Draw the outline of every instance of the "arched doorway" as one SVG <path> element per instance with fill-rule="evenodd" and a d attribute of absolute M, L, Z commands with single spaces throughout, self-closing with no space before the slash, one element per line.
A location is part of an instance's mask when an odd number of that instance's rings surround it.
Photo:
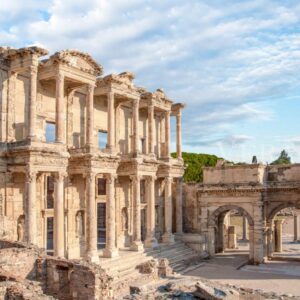
<path fill-rule="evenodd" d="M 295 258 L 300 259 L 300 203 L 295 203 L 289 202 L 279 205 L 272 210 L 268 217 L 267 224 L 268 231 L 267 248 L 267 253 L 268 257 L 277 257 L 286 258 L 288 261 Z"/>
<path fill-rule="evenodd" d="M 211 215 L 208 221 L 208 251 L 211 256 L 213 256 L 217 253 L 223 252 L 230 249 L 235 250 L 239 249 L 243 250 L 247 253 L 249 253 L 249 261 L 252 262 L 253 260 L 253 251 L 254 247 L 253 242 L 253 232 L 254 224 L 252 216 L 243 208 L 239 206 L 233 205 L 224 205 L 215 210 Z"/>

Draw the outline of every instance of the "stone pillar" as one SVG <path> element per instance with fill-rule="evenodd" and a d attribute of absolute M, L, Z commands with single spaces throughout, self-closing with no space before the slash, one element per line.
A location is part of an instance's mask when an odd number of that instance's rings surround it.
<path fill-rule="evenodd" d="M 94 142 L 94 86 L 90 84 L 87 87 L 87 100 L 86 98 L 87 107 L 86 116 L 87 114 L 86 133 L 86 145 L 90 147 L 92 147 Z"/>
<path fill-rule="evenodd" d="M 177 157 L 178 159 L 182 159 L 182 141 L 181 124 L 181 111 L 180 109 L 177 113 L 176 118 L 176 143 Z"/>
<path fill-rule="evenodd" d="M 207 238 L 208 246 L 207 250 L 210 257 L 214 257 L 215 255 L 215 230 L 213 226 L 209 226 L 211 227 L 208 227 Z"/>
<path fill-rule="evenodd" d="M 177 182 L 176 191 L 176 233 L 178 234 L 182 234 L 183 232 L 183 225 L 182 206 L 182 196 L 183 182 L 183 178 L 178 178 Z"/>
<path fill-rule="evenodd" d="M 294 219 L 294 241 L 297 242 L 298 240 L 298 216 L 295 212 Z"/>
<path fill-rule="evenodd" d="M 114 97 L 114 93 L 110 91 L 107 95 L 108 107 L 108 119 L 107 117 L 108 125 L 108 136 L 107 147 L 112 151 L 116 150 L 115 149 L 115 110 Z"/>
<path fill-rule="evenodd" d="M 141 210 L 140 189 L 140 176 L 134 175 L 136 176 L 131 176 L 132 184 L 132 189 L 133 209 L 133 240 L 131 245 L 131 249 L 135 251 L 139 251 L 143 250 L 143 244 L 141 240 Z"/>
<path fill-rule="evenodd" d="M 170 243 L 168 244 L 174 243 L 174 236 L 172 233 L 172 217 L 173 213 L 172 202 L 172 181 L 173 181 L 172 177 L 166 177 L 165 180 L 165 203 L 164 207 L 165 217 L 165 232 L 162 237 L 164 243 Z"/>
<path fill-rule="evenodd" d="M 275 225 L 275 252 L 282 252 L 282 226 L 283 220 L 276 220 L 274 221 Z"/>
<path fill-rule="evenodd" d="M 154 105 L 151 103 L 148 107 L 148 130 L 149 140 L 148 142 L 149 148 L 148 150 L 150 155 L 154 155 L 154 135 L 155 127 L 154 110 Z"/>
<path fill-rule="evenodd" d="M 245 216 L 243 216 L 243 224 L 242 239 L 243 241 L 247 241 L 248 240 L 247 236 L 248 224 L 247 217 Z"/>
<path fill-rule="evenodd" d="M 64 179 L 66 175 L 63 173 L 58 173 L 56 177 L 55 176 L 56 183 L 55 187 L 54 208 L 54 255 L 60 257 L 64 257 L 65 255 L 65 245 L 64 234 L 65 230 L 64 225 Z"/>
<path fill-rule="evenodd" d="M 30 72 L 29 91 L 29 105 L 28 124 L 28 138 L 33 140 L 36 136 L 36 110 L 37 84 L 37 62 L 36 65 L 32 65 L 30 68 Z"/>
<path fill-rule="evenodd" d="M 267 236 L 267 257 L 270 257 L 272 255 L 273 251 L 273 239 L 272 224 L 267 224 L 267 234 L 266 232 Z"/>
<path fill-rule="evenodd" d="M 98 262 L 99 258 L 97 248 L 97 213 L 95 195 L 95 174 L 93 173 L 89 173 L 86 178 L 86 190 L 87 212 L 87 239 L 86 243 L 87 247 L 86 252 L 86 259 L 92 262 Z"/>
<path fill-rule="evenodd" d="M 56 80 L 56 142 L 61 143 L 65 143 L 65 115 L 64 91 L 64 75 L 60 71 L 57 75 Z"/>
<path fill-rule="evenodd" d="M 133 140 L 134 138 L 133 145 L 133 152 L 136 156 L 140 151 L 139 146 L 139 99 L 134 99 L 133 102 Z"/>
<path fill-rule="evenodd" d="M 146 247 L 152 248 L 156 246 L 157 246 L 157 241 L 155 237 L 155 181 L 156 177 L 152 176 L 148 176 L 146 181 L 147 185 L 147 228 L 146 239 L 145 243 Z"/>
<path fill-rule="evenodd" d="M 228 248 L 231 249 L 236 249 L 237 247 L 237 241 L 236 237 L 235 226 L 229 226 L 228 229 Z"/>
<path fill-rule="evenodd" d="M 166 111 L 165 114 L 165 156 L 168 157 L 170 156 L 170 111 Z"/>
<path fill-rule="evenodd" d="M 34 171 L 30 170 L 26 173 L 27 195 L 27 216 L 25 217 L 26 221 L 26 231 L 27 239 L 28 243 L 35 244 L 36 244 L 37 230 L 37 214 L 36 209 L 37 211 L 36 204 L 36 177 L 37 173 Z"/>
<path fill-rule="evenodd" d="M 115 187 L 115 183 L 116 175 L 114 174 L 110 174 L 106 177 L 107 191 L 107 199 L 106 222 L 106 231 L 107 229 L 106 238 L 106 246 L 103 252 L 104 257 L 109 257 L 109 258 L 118 256 L 118 250 L 116 247 L 116 225 L 115 227 L 116 219 L 116 208 Z"/>
<path fill-rule="evenodd" d="M 157 158 L 160 158 L 161 156 L 161 116 L 158 117 L 157 126 Z"/>
<path fill-rule="evenodd" d="M 258 201 L 260 202 L 255 203 L 253 207 L 253 216 L 254 220 L 253 233 L 253 263 L 255 264 L 259 264 L 264 262 L 264 233 L 263 212 L 263 205 L 262 201 Z"/>

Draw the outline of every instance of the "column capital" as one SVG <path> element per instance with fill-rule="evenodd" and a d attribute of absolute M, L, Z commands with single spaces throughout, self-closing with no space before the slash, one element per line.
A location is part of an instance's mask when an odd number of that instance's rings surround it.
<path fill-rule="evenodd" d="M 68 175 L 68 173 L 64 171 L 63 172 L 59 172 L 55 173 L 55 174 L 54 176 L 57 181 L 63 181 Z"/>
<path fill-rule="evenodd" d="M 57 79 L 58 83 L 62 83 L 64 81 L 64 77 L 65 77 L 63 73 L 61 71 L 57 71 L 59 72 L 56 74 L 56 81 Z"/>
<path fill-rule="evenodd" d="M 90 83 L 88 84 L 87 85 L 87 92 L 90 93 L 94 92 L 95 86 L 97 85 Z"/>
<path fill-rule="evenodd" d="M 173 181 L 173 177 L 169 176 L 168 176 L 164 178 L 165 182 L 168 183 L 172 183 Z"/>
<path fill-rule="evenodd" d="M 38 66 L 36 65 L 32 65 L 27 69 L 29 69 L 30 75 L 36 75 L 38 71 Z"/>
<path fill-rule="evenodd" d="M 141 175 L 131 175 L 129 176 L 131 181 L 134 182 L 140 181 L 142 177 Z"/>
<path fill-rule="evenodd" d="M 31 182 L 35 181 L 37 176 L 37 173 L 39 173 L 35 170 L 27 170 L 26 173 L 26 181 L 30 183 Z"/>
<path fill-rule="evenodd" d="M 117 175 L 117 174 L 112 173 L 108 173 L 104 175 L 104 178 L 108 181 L 106 182 L 111 183 L 115 181 L 118 176 Z"/>
<path fill-rule="evenodd" d="M 152 176 L 150 175 L 145 177 L 147 183 L 149 183 L 155 181 L 157 178 L 157 176 Z"/>

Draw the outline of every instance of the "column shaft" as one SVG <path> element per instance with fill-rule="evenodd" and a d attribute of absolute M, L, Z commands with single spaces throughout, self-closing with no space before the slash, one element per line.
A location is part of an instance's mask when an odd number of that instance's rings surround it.
<path fill-rule="evenodd" d="M 181 159 L 182 157 L 182 141 L 181 124 L 181 111 L 179 110 L 176 116 L 176 142 L 177 158 Z"/>
<path fill-rule="evenodd" d="M 155 176 L 151 176 L 147 178 L 147 220 L 148 218 L 147 225 L 147 231 L 145 244 L 147 248 L 148 247 L 152 248 L 156 246 L 157 246 L 157 241 L 155 237 Z"/>
<path fill-rule="evenodd" d="M 138 99 L 134 99 L 133 102 L 133 136 L 134 140 L 133 145 L 133 152 L 134 154 L 138 154 L 140 152 L 139 145 L 139 101 Z"/>
<path fill-rule="evenodd" d="M 170 111 L 166 111 L 165 116 L 165 156 L 168 157 L 170 156 Z"/>
<path fill-rule="evenodd" d="M 183 226 L 182 207 L 182 196 L 183 180 L 182 178 L 178 178 L 176 189 L 176 233 L 178 234 L 182 234 L 183 232 Z"/>
<path fill-rule="evenodd" d="M 282 252 L 282 226 L 283 220 L 276 220 L 274 221 L 275 225 L 275 252 Z"/>
<path fill-rule="evenodd" d="M 247 230 L 248 224 L 247 217 L 245 216 L 243 216 L 243 227 L 242 238 L 245 242 L 247 239 Z"/>
<path fill-rule="evenodd" d="M 37 224 L 36 203 L 36 172 L 34 171 L 28 171 L 26 175 L 27 191 L 27 215 L 25 219 L 26 221 L 26 229 L 27 239 L 28 243 L 35 244 L 36 244 L 37 230 Z"/>
<path fill-rule="evenodd" d="M 114 150 L 115 146 L 115 109 L 114 98 L 114 94 L 113 92 L 109 92 L 107 95 L 108 101 L 108 117 L 107 122 L 108 120 L 108 147 L 109 149 Z"/>
<path fill-rule="evenodd" d="M 294 219 L 294 241 L 297 242 L 298 240 L 298 216 L 295 212 Z"/>
<path fill-rule="evenodd" d="M 64 178 L 65 174 L 59 173 L 56 178 L 55 194 L 54 205 L 54 255 L 60 257 L 64 257 L 65 255 L 64 234 L 65 230 L 64 225 Z"/>
<path fill-rule="evenodd" d="M 93 147 L 94 133 L 94 86 L 92 85 L 88 85 L 87 90 L 87 119 L 86 138 L 86 144 L 91 147 L 92 145 Z"/>
<path fill-rule="evenodd" d="M 164 209 L 165 213 L 165 232 L 162 237 L 164 243 L 173 243 L 174 241 L 174 237 L 172 233 L 172 217 L 173 213 L 172 202 L 172 178 L 170 177 L 166 177 L 165 180 L 165 205 Z"/>
<path fill-rule="evenodd" d="M 149 139 L 148 143 L 149 147 L 148 152 L 149 150 L 149 154 L 154 154 L 154 132 L 155 128 L 154 111 L 154 105 L 152 104 L 151 103 L 148 107 L 148 131 Z"/>
<path fill-rule="evenodd" d="M 94 173 L 90 173 L 87 175 L 86 182 L 87 216 L 87 242 L 86 257 L 89 261 L 94 262 L 98 262 L 99 260 L 97 248 L 97 215 L 95 195 L 95 175 Z"/>
<path fill-rule="evenodd" d="M 116 228 L 115 224 L 116 220 L 115 193 L 115 175 L 113 174 L 109 174 L 111 175 L 108 175 L 106 180 L 108 196 L 107 199 L 106 225 L 107 234 L 106 237 L 106 246 L 104 250 L 104 256 L 107 257 L 114 257 L 118 255 L 118 251 L 116 247 Z"/>
<path fill-rule="evenodd" d="M 57 77 L 56 78 L 56 142 L 63 143 L 65 143 L 65 113 L 64 92 L 64 76 L 62 73 L 58 73 Z"/>
<path fill-rule="evenodd" d="M 30 79 L 29 98 L 29 110 L 28 121 L 29 125 L 28 132 L 28 138 L 34 138 L 36 135 L 36 106 L 37 86 L 37 65 L 32 65 L 30 68 Z"/>
<path fill-rule="evenodd" d="M 141 213 L 140 192 L 140 177 L 138 176 L 132 176 L 132 186 L 133 206 L 133 212 L 134 210 L 133 217 L 133 241 L 131 247 L 132 250 L 139 251 L 143 249 L 143 245 L 141 241 Z"/>

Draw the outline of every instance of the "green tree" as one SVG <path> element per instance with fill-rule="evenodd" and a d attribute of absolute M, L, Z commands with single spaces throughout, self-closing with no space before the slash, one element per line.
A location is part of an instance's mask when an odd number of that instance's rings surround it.
<path fill-rule="evenodd" d="M 288 153 L 284 150 L 282 150 L 278 158 L 279 159 L 277 159 L 271 163 L 271 165 L 286 164 L 291 164 L 291 159 L 288 155 Z"/>
<path fill-rule="evenodd" d="M 202 182 L 203 180 L 203 174 L 202 167 L 207 166 L 207 167 L 211 166 L 212 167 L 216 165 L 217 161 L 219 158 L 217 156 L 208 154 L 203 154 L 191 153 L 183 152 L 182 155 L 186 168 L 184 176 L 184 181 L 187 182 Z M 176 158 L 176 153 L 171 153 L 172 157 Z"/>

